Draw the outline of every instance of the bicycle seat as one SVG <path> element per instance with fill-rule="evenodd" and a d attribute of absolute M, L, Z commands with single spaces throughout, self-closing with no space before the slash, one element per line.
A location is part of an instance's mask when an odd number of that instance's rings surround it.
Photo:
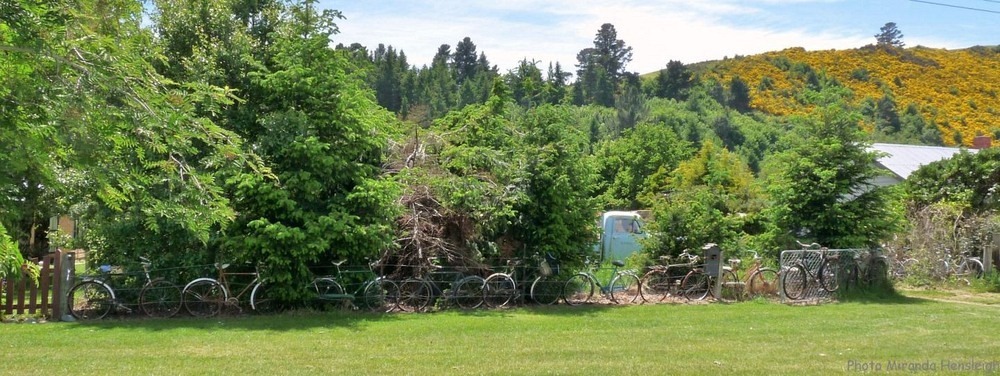
<path fill-rule="evenodd" d="M 347 261 L 346 259 L 342 259 L 342 260 L 334 262 L 331 263 L 336 266 L 340 266 Z"/>
<path fill-rule="evenodd" d="M 620 260 L 614 260 L 612 263 L 612 265 L 619 267 L 624 267 L 625 265 L 626 264 L 622 261 Z"/>
<path fill-rule="evenodd" d="M 219 269 L 225 269 L 229 267 L 231 265 L 228 263 L 215 263 L 216 268 Z"/>

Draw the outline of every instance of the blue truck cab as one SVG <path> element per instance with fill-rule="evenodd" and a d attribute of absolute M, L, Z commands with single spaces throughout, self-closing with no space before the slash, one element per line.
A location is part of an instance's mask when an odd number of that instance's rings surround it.
<path fill-rule="evenodd" d="M 600 230 L 599 235 L 599 241 L 595 246 L 595 250 L 601 257 L 601 261 L 612 260 L 622 260 L 634 253 L 641 251 L 642 247 L 640 240 L 649 236 L 645 229 L 645 224 L 638 212 L 630 211 L 610 211 L 602 213 L 598 226 Z"/>

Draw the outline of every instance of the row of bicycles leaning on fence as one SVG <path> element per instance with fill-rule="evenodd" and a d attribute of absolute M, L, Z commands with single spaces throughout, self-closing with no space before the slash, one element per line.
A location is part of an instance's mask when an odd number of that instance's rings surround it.
<path fill-rule="evenodd" d="M 891 280 L 902 280 L 922 262 L 918 259 L 907 257 L 905 252 L 888 256 L 879 251 L 854 249 L 836 250 L 823 247 L 816 243 L 806 244 L 800 242 L 801 250 L 783 251 L 781 258 L 780 287 L 783 299 L 796 300 L 828 297 L 845 287 L 850 288 L 876 286 L 884 286 Z M 954 254 L 948 250 L 936 253 L 936 261 L 924 260 L 924 264 L 929 264 L 932 276 L 939 279 L 955 278 L 968 283 L 971 279 L 982 278 L 984 274 L 984 266 L 980 257 L 970 256 L 968 252 Z"/>
<path fill-rule="evenodd" d="M 782 252 L 779 269 L 766 267 L 759 253 L 752 251 L 752 265 L 744 270 L 740 259 L 734 258 L 718 273 L 709 273 L 699 256 L 685 250 L 676 258 L 662 256 L 659 264 L 647 268 L 641 275 L 616 259 L 607 269 L 587 260 L 584 270 L 574 273 L 561 273 L 558 261 L 552 255 L 532 256 L 533 265 L 526 265 L 520 260 L 510 260 L 502 271 L 480 275 L 432 265 L 408 278 L 394 279 L 378 274 L 378 263 L 368 263 L 367 267 L 342 269 L 343 261 L 332 263 L 329 274 L 314 278 L 307 289 L 314 304 L 380 312 L 416 312 L 452 307 L 463 309 L 497 308 L 526 303 L 545 305 L 561 303 L 576 305 L 592 303 L 621 304 L 698 301 L 710 298 L 726 302 L 762 297 L 796 300 L 828 296 L 843 286 L 879 284 L 891 277 L 900 278 L 914 261 L 910 259 L 892 258 L 873 252 L 850 250 L 830 250 L 815 244 L 801 244 L 802 250 Z M 128 299 L 116 293 L 110 267 L 102 267 L 99 275 L 85 277 L 69 291 L 69 310 L 79 320 L 102 318 L 113 312 L 131 313 L 137 310 L 151 317 L 171 317 L 183 311 L 194 317 L 214 316 L 226 310 L 268 312 L 275 308 L 259 269 L 231 271 L 228 264 L 214 264 L 218 276 L 197 278 L 180 287 L 163 278 L 151 278 L 151 261 L 141 257 L 142 286 L 130 304 L 124 304 Z M 982 275 L 983 267 L 977 257 L 963 257 L 947 264 L 958 273 Z"/>
<path fill-rule="evenodd" d="M 307 288 L 317 304 L 372 311 L 418 312 L 453 306 L 463 309 L 496 308 L 525 303 L 548 305 L 562 302 L 571 305 L 594 303 L 623 304 L 693 300 L 702 300 L 715 295 L 711 287 L 716 279 L 705 272 L 699 256 L 685 250 L 677 258 L 661 257 L 661 264 L 650 267 L 641 275 L 631 269 L 625 269 L 622 261 L 614 260 L 607 269 L 588 260 L 583 271 L 570 274 L 561 273 L 558 261 L 551 255 L 534 255 L 535 266 L 526 267 L 521 260 L 509 260 L 504 270 L 483 276 L 434 266 L 416 276 L 396 280 L 377 274 L 377 263 L 369 263 L 366 268 L 342 270 L 343 261 L 332 263 L 331 274 L 316 277 Z M 248 271 L 231 271 L 228 264 L 214 264 L 218 276 L 197 278 L 181 287 L 165 279 L 151 277 L 151 261 L 141 257 L 141 285 L 130 300 L 114 288 L 116 277 L 137 278 L 102 265 L 99 274 L 85 276 L 69 290 L 68 303 L 72 316 L 79 320 L 101 319 L 114 312 L 125 313 L 141 312 L 149 317 L 171 317 L 183 311 L 194 317 L 210 317 L 229 309 L 239 311 L 247 308 L 255 312 L 269 312 L 275 308 L 258 268 Z M 762 295 L 776 295 L 778 271 L 762 266 L 762 258 L 753 251 L 753 266 L 744 272 L 739 268 L 739 260 L 732 259 L 722 273 L 722 293 L 717 299 L 727 301 Z"/>

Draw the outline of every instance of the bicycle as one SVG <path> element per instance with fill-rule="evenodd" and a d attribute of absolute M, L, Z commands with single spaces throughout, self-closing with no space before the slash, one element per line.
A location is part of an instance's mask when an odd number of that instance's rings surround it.
<path fill-rule="evenodd" d="M 79 320 L 94 320 L 106 317 L 113 309 L 127 313 L 134 311 L 120 302 L 114 288 L 110 285 L 110 278 L 117 276 L 125 276 L 125 273 L 112 273 L 113 268 L 109 265 L 101 265 L 99 268 L 100 276 L 87 276 L 71 288 L 68 297 L 68 308 L 72 316 Z M 179 290 L 177 286 L 161 278 L 152 279 L 148 271 L 151 264 L 147 258 L 140 257 L 146 281 L 140 291 L 139 300 L 140 309 L 147 315 L 151 317 L 170 317 L 177 313 L 181 303 Z"/>
<path fill-rule="evenodd" d="M 602 295 L 607 296 L 614 304 L 627 304 L 635 302 L 641 294 L 639 278 L 633 270 L 618 270 L 626 265 L 620 260 L 615 260 L 611 263 L 614 267 L 609 276 L 609 282 L 607 286 L 602 285 L 594 273 L 598 265 L 592 263 L 587 258 L 585 265 L 587 269 L 574 275 L 564 284 L 563 293 L 563 298 L 569 305 L 578 305 L 590 302 L 598 288 Z"/>
<path fill-rule="evenodd" d="M 189 314 L 196 317 L 210 317 L 219 314 L 224 306 L 233 307 L 241 311 L 240 300 L 243 296 L 249 294 L 249 302 L 252 310 L 258 312 L 267 312 L 271 310 L 271 299 L 268 295 L 260 277 L 259 266 L 255 267 L 253 272 L 226 272 L 230 264 L 215 263 L 214 265 L 218 272 L 218 279 L 204 277 L 193 280 L 186 285 L 182 291 L 184 306 Z M 235 276 L 252 277 L 250 282 L 245 284 L 233 295 L 229 278 Z"/>
<path fill-rule="evenodd" d="M 517 266 L 522 262 L 519 260 L 509 260 L 505 271 L 493 273 L 486 278 L 483 289 L 483 301 L 486 306 L 492 308 L 499 308 L 505 306 L 515 299 L 518 295 L 517 284 L 514 278 Z"/>
<path fill-rule="evenodd" d="M 956 261 L 951 255 L 950 250 L 945 252 L 935 264 L 934 270 L 935 274 L 943 278 L 954 276 L 969 283 L 968 277 L 979 279 L 984 275 L 984 267 L 979 256 L 970 257 L 968 251 L 964 251 L 960 252 Z"/>
<path fill-rule="evenodd" d="M 777 294 L 778 274 L 776 270 L 762 266 L 762 260 L 757 251 L 753 251 L 753 263 L 748 270 L 740 275 L 740 265 L 742 260 L 736 258 L 728 260 L 730 266 L 723 266 L 720 300 L 726 302 L 731 302 L 745 298 L 753 298 L 759 296 L 772 296 Z"/>
<path fill-rule="evenodd" d="M 151 279 L 150 272 L 151 263 L 149 259 L 145 257 L 140 257 L 140 261 L 146 281 L 140 293 L 139 300 L 139 305 L 141 309 L 147 316 L 152 317 L 165 318 L 174 316 L 180 311 L 182 304 L 182 297 L 181 290 L 177 285 L 162 278 Z"/>
<path fill-rule="evenodd" d="M 463 309 L 475 309 L 483 304 L 483 288 L 485 284 L 485 279 L 479 276 L 466 274 L 456 270 L 448 270 L 431 262 L 432 270 L 421 276 L 408 279 L 401 283 L 400 290 L 404 291 L 404 296 L 401 300 L 401 304 L 406 311 L 423 311 L 440 297 L 445 298 L 445 305 L 452 303 Z"/>
<path fill-rule="evenodd" d="M 349 306 L 356 309 L 363 309 L 374 312 L 379 311 L 387 312 L 398 308 L 399 288 L 394 282 L 378 275 L 375 271 L 376 262 L 368 262 L 368 270 L 341 271 L 340 266 L 347 260 L 341 260 L 332 263 L 336 271 L 335 274 L 314 278 L 312 286 L 316 293 L 316 298 L 325 301 L 343 302 L 345 306 Z M 348 279 L 347 275 L 361 275 L 363 282 L 357 283 L 358 278 Z M 343 286 L 357 286 L 352 293 L 347 293 Z"/>
<path fill-rule="evenodd" d="M 889 268 L 886 256 L 878 254 L 874 251 L 861 251 L 854 254 L 854 264 L 849 266 L 848 273 L 848 280 L 850 284 L 857 285 L 862 284 L 866 286 L 872 286 L 887 281 Z"/>
<path fill-rule="evenodd" d="M 536 253 L 535 257 L 538 261 L 538 275 L 532 283 L 529 292 L 530 298 L 536 303 L 543 305 L 547 305 L 556 304 L 562 297 L 563 282 L 557 279 L 560 269 L 558 261 L 551 253 L 546 253 L 545 257 L 541 258 Z"/>
<path fill-rule="evenodd" d="M 841 277 L 839 271 L 841 267 L 839 255 L 828 256 L 829 249 L 816 243 L 806 244 L 796 241 L 803 249 L 803 255 L 794 262 L 791 266 L 783 267 L 781 279 L 782 292 L 788 299 L 795 300 L 802 298 L 809 287 L 810 282 L 815 283 L 824 290 L 831 293 L 837 291 Z M 806 251 L 818 251 L 819 258 L 818 263 L 818 268 L 813 274 L 813 267 L 805 261 L 807 257 L 812 257 L 812 253 Z"/>
<path fill-rule="evenodd" d="M 684 249 L 677 259 L 687 261 L 670 265 L 671 256 L 660 256 L 660 261 L 665 264 L 652 266 L 640 279 L 640 296 L 644 302 L 660 302 L 664 301 L 671 296 L 679 296 L 683 295 L 680 289 L 681 284 L 683 280 L 688 274 L 698 263 L 700 256 L 690 254 L 688 249 Z M 679 273 L 671 273 L 679 270 Z"/>

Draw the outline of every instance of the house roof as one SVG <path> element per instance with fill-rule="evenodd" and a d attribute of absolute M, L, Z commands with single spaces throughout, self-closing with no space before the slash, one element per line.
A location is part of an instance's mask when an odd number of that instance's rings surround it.
<path fill-rule="evenodd" d="M 966 149 L 962 148 L 895 144 L 873 143 L 872 149 L 888 154 L 877 159 L 877 163 L 889 170 L 901 179 L 905 179 L 912 173 L 920 167 L 934 162 L 950 158 L 962 150 L 966 150 L 972 153 L 978 152 L 978 149 Z"/>

